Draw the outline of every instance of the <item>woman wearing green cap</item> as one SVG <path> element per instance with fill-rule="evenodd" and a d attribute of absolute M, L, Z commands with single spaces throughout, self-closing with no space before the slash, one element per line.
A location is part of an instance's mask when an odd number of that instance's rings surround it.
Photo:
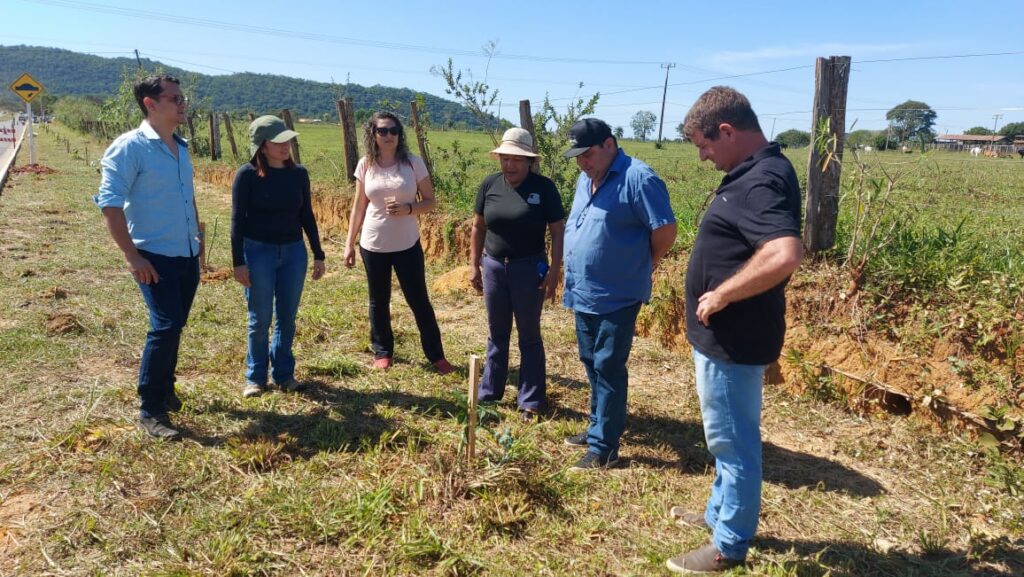
<path fill-rule="evenodd" d="M 231 241 L 235 280 L 244 286 L 248 307 L 248 351 L 246 359 L 246 381 L 243 388 L 243 397 L 259 396 L 266 389 L 271 365 L 273 382 L 283 390 L 294 391 L 301 387 L 294 377 L 295 360 L 292 350 L 296 317 L 308 264 L 308 256 L 303 239 L 304 231 L 314 256 L 311 278 L 316 281 L 325 274 L 324 257 L 312 208 L 308 171 L 291 160 L 291 141 L 299 134 L 288 129 L 281 119 L 268 115 L 255 119 L 249 126 L 251 160 L 238 169 L 232 189 Z M 267 338 L 273 316 L 273 340 Z"/>

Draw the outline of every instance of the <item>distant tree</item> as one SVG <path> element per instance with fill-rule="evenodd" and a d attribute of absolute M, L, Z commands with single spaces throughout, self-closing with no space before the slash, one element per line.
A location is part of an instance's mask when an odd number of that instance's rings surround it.
<path fill-rule="evenodd" d="M 1009 123 L 1000 128 L 999 134 L 1010 137 L 1011 139 L 1017 136 L 1024 136 L 1024 122 L 1015 122 L 1013 123 Z"/>
<path fill-rule="evenodd" d="M 649 111 L 640 110 L 631 118 L 631 127 L 634 133 L 634 137 L 642 141 L 646 141 L 646 135 L 653 131 L 657 118 L 655 114 Z"/>
<path fill-rule="evenodd" d="M 621 140 L 624 136 L 624 130 L 622 126 L 616 126 L 613 131 L 613 133 L 616 139 Z"/>
<path fill-rule="evenodd" d="M 911 141 L 919 142 L 923 149 L 924 143 L 930 141 L 934 136 L 933 128 L 938 114 L 924 102 L 909 100 L 888 111 L 886 115 L 892 135 L 900 143 Z"/>
<path fill-rule="evenodd" d="M 76 130 L 84 131 L 88 122 L 94 122 L 99 120 L 101 113 L 101 107 L 93 100 L 86 98 L 75 96 L 65 96 L 57 101 L 53 108 L 53 112 L 58 119 L 65 125 Z"/>
<path fill-rule="evenodd" d="M 984 136 L 993 135 L 993 131 L 984 127 L 978 126 L 970 128 L 964 131 L 964 135 L 975 135 Z"/>
<path fill-rule="evenodd" d="M 785 147 L 796 148 L 806 147 L 810 143 L 811 137 L 810 133 L 795 129 L 791 129 L 781 133 L 776 136 L 775 140 Z"/>
<path fill-rule="evenodd" d="M 878 138 L 880 135 L 884 140 L 885 134 L 884 130 L 882 132 L 864 129 L 861 129 L 850 132 L 846 138 L 846 145 L 857 148 L 861 148 L 865 146 L 875 146 Z"/>
<path fill-rule="evenodd" d="M 675 128 L 676 132 L 678 133 L 680 137 L 683 142 L 687 142 L 689 140 L 687 136 L 684 131 L 685 122 L 680 122 Z"/>

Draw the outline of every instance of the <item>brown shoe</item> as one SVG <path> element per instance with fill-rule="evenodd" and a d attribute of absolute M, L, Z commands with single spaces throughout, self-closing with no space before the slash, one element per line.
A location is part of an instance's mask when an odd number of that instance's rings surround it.
<path fill-rule="evenodd" d="M 670 516 L 678 526 L 686 528 L 697 528 L 707 530 L 711 530 L 703 515 L 698 513 L 687 510 L 683 507 L 679 506 L 673 506 L 670 510 Z"/>
<path fill-rule="evenodd" d="M 733 559 L 725 557 L 718 551 L 714 544 L 709 544 L 703 547 L 675 557 L 668 559 L 665 564 L 671 571 L 686 574 L 709 574 L 722 572 L 745 564 L 745 559 Z"/>

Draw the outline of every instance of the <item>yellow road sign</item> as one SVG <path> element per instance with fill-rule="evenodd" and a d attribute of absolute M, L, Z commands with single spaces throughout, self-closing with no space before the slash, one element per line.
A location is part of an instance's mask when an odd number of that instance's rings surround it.
<path fill-rule="evenodd" d="M 10 89 L 23 99 L 26 103 L 30 103 L 33 99 L 45 90 L 44 86 L 29 75 L 28 73 L 24 73 L 10 85 Z"/>

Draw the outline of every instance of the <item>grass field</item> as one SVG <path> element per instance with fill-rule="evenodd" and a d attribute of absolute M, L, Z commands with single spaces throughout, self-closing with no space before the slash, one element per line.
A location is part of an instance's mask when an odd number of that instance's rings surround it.
<path fill-rule="evenodd" d="M 365 283 L 361 270 L 339 268 L 339 246 L 328 244 L 328 276 L 306 285 L 296 345 L 300 377 L 311 385 L 306 392 L 241 399 L 246 327 L 242 291 L 233 281 L 211 279 L 201 286 L 183 341 L 179 373 L 186 440 L 180 443 L 153 442 L 136 429 L 135 373 L 146 328 L 146 310 L 91 201 L 99 176 L 83 159 L 84 142 L 71 135 L 70 153 L 47 131 L 38 140 L 41 163 L 57 172 L 14 174 L 0 199 L 0 415 L 0 575 L 664 575 L 663 560 L 707 540 L 700 531 L 679 529 L 665 515 L 670 504 L 701 508 L 714 471 L 704 446 L 689 360 L 648 339 L 638 339 L 631 362 L 630 420 L 623 447 L 624 469 L 590 476 L 565 471 L 580 455 L 561 441 L 585 425 L 589 392 L 576 352 L 571 316 L 558 306 L 546 309 L 543 321 L 554 415 L 535 425 L 520 424 L 509 402 L 498 407 L 501 419 L 480 432 L 482 458 L 468 466 L 460 456 L 459 391 L 464 389 L 467 355 L 484 353 L 486 331 L 482 304 L 477 296 L 457 291 L 433 294 L 449 357 L 460 369 L 446 378 L 432 372 L 421 356 L 412 316 L 399 297 L 394 303 L 398 366 L 386 374 L 369 371 Z M 1019 576 L 1024 568 L 1024 476 L 1014 458 L 980 450 L 967 436 L 938 432 L 928 419 L 857 415 L 771 387 L 766 390 L 764 425 L 766 478 L 761 526 L 747 574 L 778 576 Z M 688 149 L 672 145 L 649 158 L 652 164 L 679 162 L 698 177 L 668 179 L 675 192 L 694 181 L 693 198 L 712 187 L 719 176 L 686 160 Z M 205 220 L 226 223 L 230 200 L 227 189 L 202 185 L 196 195 Z M 229 251 L 223 229 L 212 241 L 212 265 L 227 266 Z M 447 268 L 435 263 L 428 273 L 433 280 Z"/>

